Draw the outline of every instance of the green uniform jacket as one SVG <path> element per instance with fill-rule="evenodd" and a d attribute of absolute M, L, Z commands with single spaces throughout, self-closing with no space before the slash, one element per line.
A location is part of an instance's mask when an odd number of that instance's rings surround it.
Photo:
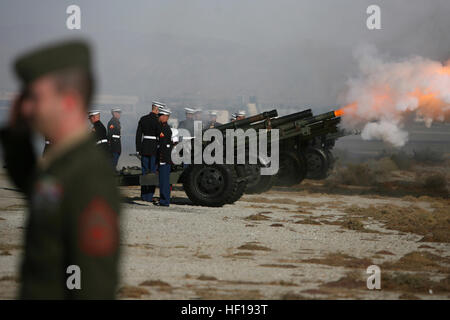
<path fill-rule="evenodd" d="M 44 170 L 37 166 L 29 134 L 25 132 L 20 133 L 9 130 L 1 130 L 0 138 L 3 145 L 5 161 L 12 180 L 27 196 L 29 207 L 29 214 L 27 219 L 24 257 L 22 261 L 20 299 L 114 299 L 118 277 L 120 196 L 109 160 L 95 145 L 95 141 L 87 137 L 74 144 L 52 161 Z M 76 270 L 79 266 L 81 288 L 77 289 Z"/>

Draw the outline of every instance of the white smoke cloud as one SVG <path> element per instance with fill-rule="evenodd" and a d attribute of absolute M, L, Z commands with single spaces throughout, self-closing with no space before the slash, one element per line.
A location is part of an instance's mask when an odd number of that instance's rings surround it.
<path fill-rule="evenodd" d="M 385 57 L 381 56 L 373 46 L 358 48 L 355 55 L 359 65 L 360 76 L 348 80 L 348 89 L 345 99 L 346 106 L 343 121 L 344 127 L 362 129 L 362 138 L 366 140 L 380 139 L 398 147 L 403 146 L 408 140 L 408 133 L 401 128 L 406 115 L 410 112 L 415 112 L 418 119 L 424 120 L 426 125 L 430 126 L 433 121 L 448 121 L 450 110 L 450 60 L 446 64 L 421 57 L 412 57 L 399 61 L 387 62 Z"/>

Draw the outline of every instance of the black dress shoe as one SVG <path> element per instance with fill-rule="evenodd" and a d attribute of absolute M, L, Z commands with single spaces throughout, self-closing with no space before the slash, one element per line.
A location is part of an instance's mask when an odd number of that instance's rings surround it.
<path fill-rule="evenodd" d="M 161 202 L 156 202 L 152 203 L 156 206 L 170 207 L 168 206 L 170 205 L 166 205 L 159 203 Z"/>

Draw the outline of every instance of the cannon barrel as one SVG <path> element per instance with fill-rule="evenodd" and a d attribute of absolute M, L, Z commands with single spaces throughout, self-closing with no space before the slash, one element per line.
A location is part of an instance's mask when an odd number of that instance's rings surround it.
<path fill-rule="evenodd" d="M 278 116 L 278 112 L 275 108 L 274 110 L 268 111 L 240 120 L 239 120 L 221 125 L 214 128 L 223 131 L 227 129 L 236 129 L 245 127 L 250 125 L 253 123 L 272 118 Z"/>
<path fill-rule="evenodd" d="M 292 121 L 288 121 L 280 125 L 276 126 L 272 126 L 273 129 L 279 129 L 279 139 L 282 140 L 298 136 L 302 139 L 308 139 L 323 135 L 326 135 L 332 133 L 336 133 L 338 130 L 337 126 L 341 119 L 339 116 L 336 116 L 336 111 L 331 111 L 325 113 L 310 117 L 299 119 Z"/>
<path fill-rule="evenodd" d="M 266 129 L 275 128 L 286 123 L 302 119 L 308 118 L 313 116 L 311 109 L 307 109 L 302 111 L 291 114 L 277 118 L 270 119 L 266 121 L 254 124 L 250 127 L 256 130 L 263 129 L 268 128 Z"/>

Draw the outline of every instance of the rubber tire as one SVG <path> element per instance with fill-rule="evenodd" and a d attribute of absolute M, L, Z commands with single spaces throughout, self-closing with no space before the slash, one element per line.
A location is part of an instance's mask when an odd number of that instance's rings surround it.
<path fill-rule="evenodd" d="M 291 186 L 296 185 L 302 182 L 305 178 L 307 174 L 307 167 L 306 160 L 303 154 L 297 154 L 293 152 L 280 152 L 280 169 L 276 177 L 275 181 L 275 185 L 280 186 Z M 282 167 L 282 161 L 287 161 L 285 160 L 289 160 L 291 165 L 287 172 L 283 172 L 287 169 Z"/>
<path fill-rule="evenodd" d="M 327 178 L 333 169 L 336 161 L 336 160 L 333 154 L 330 149 L 324 149 L 326 155 L 327 155 L 328 167 L 327 176 L 326 174 Z"/>
<path fill-rule="evenodd" d="M 325 151 L 319 148 L 308 148 L 305 153 L 305 155 L 307 162 L 307 169 L 308 167 L 307 176 L 308 179 L 321 180 L 326 178 L 328 174 L 329 168 L 328 158 Z M 314 157 L 315 159 L 311 158 Z"/>
<path fill-rule="evenodd" d="M 237 187 L 237 176 L 236 172 L 232 166 L 214 164 L 212 165 L 190 165 L 185 171 L 185 175 L 183 185 L 186 194 L 191 201 L 196 205 L 212 207 L 220 207 L 227 203 L 227 201 L 231 196 Z M 208 173 L 208 170 L 217 172 L 222 179 L 222 182 L 219 189 L 214 192 L 214 194 L 209 194 L 203 190 L 200 179 L 202 174 Z"/>
<path fill-rule="evenodd" d="M 236 188 L 233 192 L 230 198 L 229 200 L 228 198 L 227 204 L 232 204 L 240 199 L 245 192 L 247 187 L 247 181 L 245 180 L 243 180 L 238 183 Z"/>
<path fill-rule="evenodd" d="M 245 193 L 248 194 L 259 194 L 267 191 L 270 190 L 273 185 L 274 180 L 274 176 L 272 175 L 260 175 L 260 168 L 258 165 L 258 170 L 256 173 L 253 166 L 252 179 L 247 183 L 247 187 Z"/>
<path fill-rule="evenodd" d="M 244 194 L 247 187 L 247 176 L 249 175 L 248 166 L 244 165 L 237 165 L 239 166 L 235 166 L 236 173 L 239 180 L 236 187 L 233 191 L 228 200 L 227 199 L 227 204 L 232 204 L 241 198 L 243 194 Z"/>

